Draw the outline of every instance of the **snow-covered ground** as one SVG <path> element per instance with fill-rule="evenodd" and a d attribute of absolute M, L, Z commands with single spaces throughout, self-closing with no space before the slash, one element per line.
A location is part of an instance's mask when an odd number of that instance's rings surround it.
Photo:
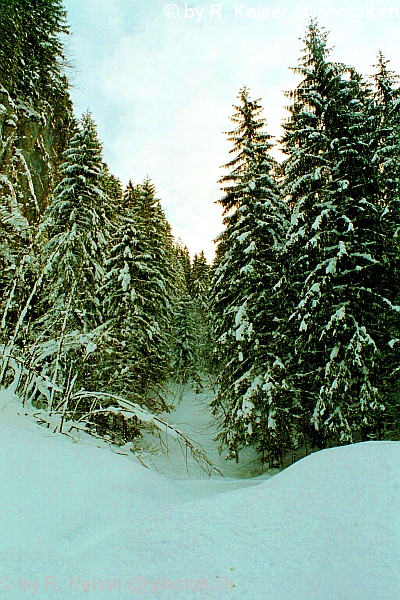
<path fill-rule="evenodd" d="M 220 477 L 188 479 L 184 460 L 178 461 L 178 451 L 171 448 L 169 459 L 154 457 L 156 473 L 88 438 L 77 444 L 65 436 L 55 435 L 23 416 L 18 400 L 0 391 L 0 600 L 30 598 L 57 600 L 85 598 L 126 600 L 138 597 L 167 599 L 208 598 L 239 600 L 395 600 L 400 599 L 400 494 L 400 442 L 376 442 L 323 451 L 306 458 L 271 478 L 269 473 L 249 480 L 238 466 L 219 459 L 212 441 L 214 433 L 205 409 L 205 395 L 183 399 L 169 419 L 198 440 L 200 435 L 205 448 L 229 478 Z M 186 428 L 190 416 L 191 432 Z"/>
<path fill-rule="evenodd" d="M 155 452 L 154 445 L 149 438 L 149 446 L 152 450 L 143 455 L 143 460 L 159 472 L 176 481 L 180 481 L 184 486 L 196 489 L 198 494 L 207 495 L 209 490 L 213 493 L 218 490 L 229 490 L 257 484 L 260 480 L 267 479 L 280 471 L 276 469 L 265 470 L 260 465 L 255 452 L 249 448 L 242 451 L 241 460 L 237 463 L 233 460 L 226 460 L 226 453 L 219 454 L 218 445 L 215 441 L 218 431 L 218 426 L 211 414 L 209 404 L 215 393 L 209 383 L 205 379 L 202 391 L 198 394 L 188 386 L 182 386 L 174 385 L 170 387 L 168 401 L 174 408 L 172 413 L 163 415 L 164 420 L 183 432 L 199 449 L 203 450 L 214 467 L 209 477 L 209 469 L 204 470 L 194 459 L 174 441 L 163 435 L 164 446 Z"/>

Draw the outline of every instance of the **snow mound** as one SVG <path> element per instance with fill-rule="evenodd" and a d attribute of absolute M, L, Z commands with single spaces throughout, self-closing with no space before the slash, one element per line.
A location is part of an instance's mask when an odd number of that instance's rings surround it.
<path fill-rule="evenodd" d="M 5 402 L 0 400 L 0 596 L 2 600 L 32 597 L 58 600 L 83 598 L 128 600 L 137 597 L 169 599 L 208 598 L 240 600 L 394 600 L 400 597 L 399 563 L 400 501 L 400 442 L 371 442 L 323 451 L 305 458 L 276 476 L 251 487 L 201 497 L 201 481 L 195 488 L 171 481 L 103 448 L 74 443 L 18 416 L 12 399 Z"/>

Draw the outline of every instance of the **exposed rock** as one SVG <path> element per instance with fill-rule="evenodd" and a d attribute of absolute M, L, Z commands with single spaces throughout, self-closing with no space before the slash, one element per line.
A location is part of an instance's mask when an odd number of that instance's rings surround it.
<path fill-rule="evenodd" d="M 73 120 L 69 97 L 60 98 L 59 106 L 52 107 L 48 104 L 39 112 L 28 105 L 20 98 L 12 98 L 5 88 L 0 85 L 0 192 L 3 204 L 11 209 L 11 204 L 17 202 L 22 215 L 31 223 L 36 222 L 47 206 L 50 194 L 56 182 L 58 165 L 62 159 L 62 154 L 67 144 Z"/>

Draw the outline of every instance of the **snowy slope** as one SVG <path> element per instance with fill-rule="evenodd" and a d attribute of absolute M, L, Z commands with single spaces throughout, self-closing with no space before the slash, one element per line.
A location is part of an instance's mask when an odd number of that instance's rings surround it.
<path fill-rule="evenodd" d="M 136 597 L 168 599 L 211 598 L 238 600 L 395 600 L 400 597 L 399 565 L 400 501 L 400 442 L 367 443 L 320 452 L 302 460 L 269 480 L 257 479 L 258 485 L 222 493 L 206 494 L 181 482 L 173 482 L 95 444 L 73 444 L 69 438 L 57 436 L 16 414 L 18 404 L 0 395 L 0 599 L 36 598 L 56 600 L 85 598 L 126 600 Z"/>

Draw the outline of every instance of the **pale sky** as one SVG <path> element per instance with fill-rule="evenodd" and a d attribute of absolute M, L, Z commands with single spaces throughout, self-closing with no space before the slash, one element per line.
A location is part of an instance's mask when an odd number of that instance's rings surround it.
<path fill-rule="evenodd" d="M 224 0 L 216 4 L 204 0 L 192 2 L 161 0 L 64 0 L 72 33 L 68 42 L 68 54 L 75 68 L 71 76 L 73 100 L 77 116 L 89 108 L 98 125 L 99 135 L 104 145 L 104 156 L 112 172 L 126 185 L 129 179 L 138 184 L 148 174 L 154 182 L 174 235 L 187 245 L 192 255 L 203 249 L 210 260 L 214 253 L 213 239 L 222 231 L 221 209 L 215 203 L 221 195 L 217 182 L 224 171 L 219 168 L 228 161 L 231 147 L 223 133 L 233 128 L 229 118 L 239 90 L 243 85 L 249 86 L 252 98 L 261 98 L 270 133 L 279 138 L 287 102 L 283 92 L 296 86 L 298 79 L 287 67 L 296 66 L 302 45 L 300 41 L 311 10 L 330 32 L 330 45 L 334 46 L 333 59 L 352 65 L 365 74 L 371 74 L 379 48 L 391 61 L 392 69 L 400 73 L 399 39 L 400 25 L 400 2 L 345 0 L 299 2 L 291 0 L 265 0 L 243 3 Z"/>

